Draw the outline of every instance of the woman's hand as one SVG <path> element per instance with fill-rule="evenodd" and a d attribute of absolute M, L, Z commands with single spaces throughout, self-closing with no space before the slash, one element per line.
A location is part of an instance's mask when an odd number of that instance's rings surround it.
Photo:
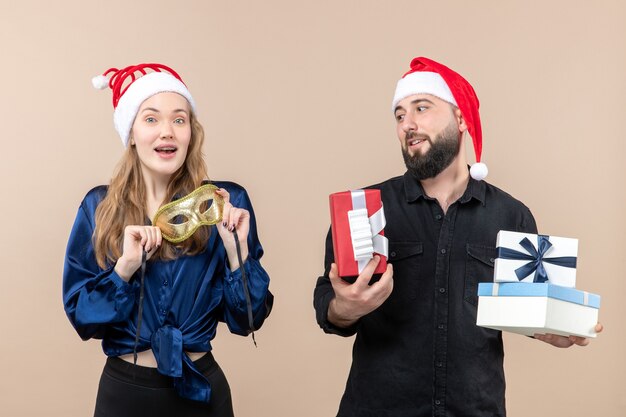
<path fill-rule="evenodd" d="M 148 260 L 161 245 L 162 241 L 161 231 L 158 227 L 150 226 L 129 225 L 125 227 L 124 234 L 122 254 L 115 266 L 114 270 L 122 279 L 128 282 L 137 269 L 141 266 L 142 254 L 144 249 L 147 253 Z"/>
<path fill-rule="evenodd" d="M 242 261 L 245 261 L 248 255 L 247 237 L 250 229 L 250 213 L 245 209 L 234 207 L 230 202 L 230 195 L 225 189 L 221 188 L 215 192 L 223 197 L 224 203 L 222 217 L 222 223 L 217 224 L 217 228 L 226 250 L 229 261 L 230 269 L 233 271 L 240 267 L 237 256 L 235 240 L 233 232 L 235 229 L 240 243 Z"/>

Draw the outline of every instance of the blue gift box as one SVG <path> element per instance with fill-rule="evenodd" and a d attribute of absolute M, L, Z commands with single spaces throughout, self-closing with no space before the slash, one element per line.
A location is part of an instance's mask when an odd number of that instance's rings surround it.
<path fill-rule="evenodd" d="M 599 309 L 601 297 L 599 295 L 590 293 L 572 288 L 545 283 L 479 283 L 478 296 L 522 296 L 545 297 L 553 298 Z"/>
<path fill-rule="evenodd" d="M 600 305 L 600 296 L 571 288 L 545 283 L 479 283 L 478 293 L 479 299 L 477 317 L 477 325 L 482 327 L 528 335 L 549 333 L 566 336 L 572 335 L 586 337 L 595 337 L 596 333 L 594 328 L 598 321 L 598 313 Z"/>

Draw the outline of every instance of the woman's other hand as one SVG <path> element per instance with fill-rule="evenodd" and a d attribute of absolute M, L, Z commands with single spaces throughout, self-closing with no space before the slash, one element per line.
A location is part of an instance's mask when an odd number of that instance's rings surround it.
<path fill-rule="evenodd" d="M 150 226 L 129 225 L 124 228 L 123 252 L 116 264 L 114 270 L 122 279 L 128 282 L 137 269 L 141 266 L 142 254 L 144 249 L 147 253 L 148 260 L 161 245 L 162 241 L 161 231 L 158 227 Z"/>
<path fill-rule="evenodd" d="M 233 233 L 236 229 L 238 239 L 240 243 L 242 261 L 245 261 L 248 255 L 247 237 L 250 229 L 250 214 L 248 210 L 235 207 L 230 203 L 230 196 L 227 190 L 220 188 L 215 192 L 223 197 L 224 203 L 222 217 L 222 222 L 217 225 L 217 228 L 227 253 L 231 270 L 236 270 L 240 266 L 237 256 L 235 238 Z"/>

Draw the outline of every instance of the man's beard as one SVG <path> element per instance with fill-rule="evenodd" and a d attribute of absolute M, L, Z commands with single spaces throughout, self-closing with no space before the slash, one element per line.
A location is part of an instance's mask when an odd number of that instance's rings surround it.
<path fill-rule="evenodd" d="M 460 148 L 459 133 L 455 122 L 451 122 L 443 131 L 436 136 L 434 141 L 425 135 L 414 134 L 412 135 L 407 134 L 405 138 L 405 146 L 402 146 L 402 152 L 405 163 L 408 170 L 416 179 L 421 180 L 435 177 L 450 165 L 454 159 L 458 154 Z M 408 151 L 408 140 L 416 136 L 422 137 L 430 143 L 430 149 L 423 155 L 417 153 L 411 156 Z"/>

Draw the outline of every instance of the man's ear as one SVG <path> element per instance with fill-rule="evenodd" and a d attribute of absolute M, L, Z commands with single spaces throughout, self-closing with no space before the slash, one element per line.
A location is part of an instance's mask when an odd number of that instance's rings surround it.
<path fill-rule="evenodd" d="M 460 133 L 463 133 L 468 130 L 468 127 L 462 114 L 459 108 L 455 106 L 454 110 L 454 114 Z"/>

